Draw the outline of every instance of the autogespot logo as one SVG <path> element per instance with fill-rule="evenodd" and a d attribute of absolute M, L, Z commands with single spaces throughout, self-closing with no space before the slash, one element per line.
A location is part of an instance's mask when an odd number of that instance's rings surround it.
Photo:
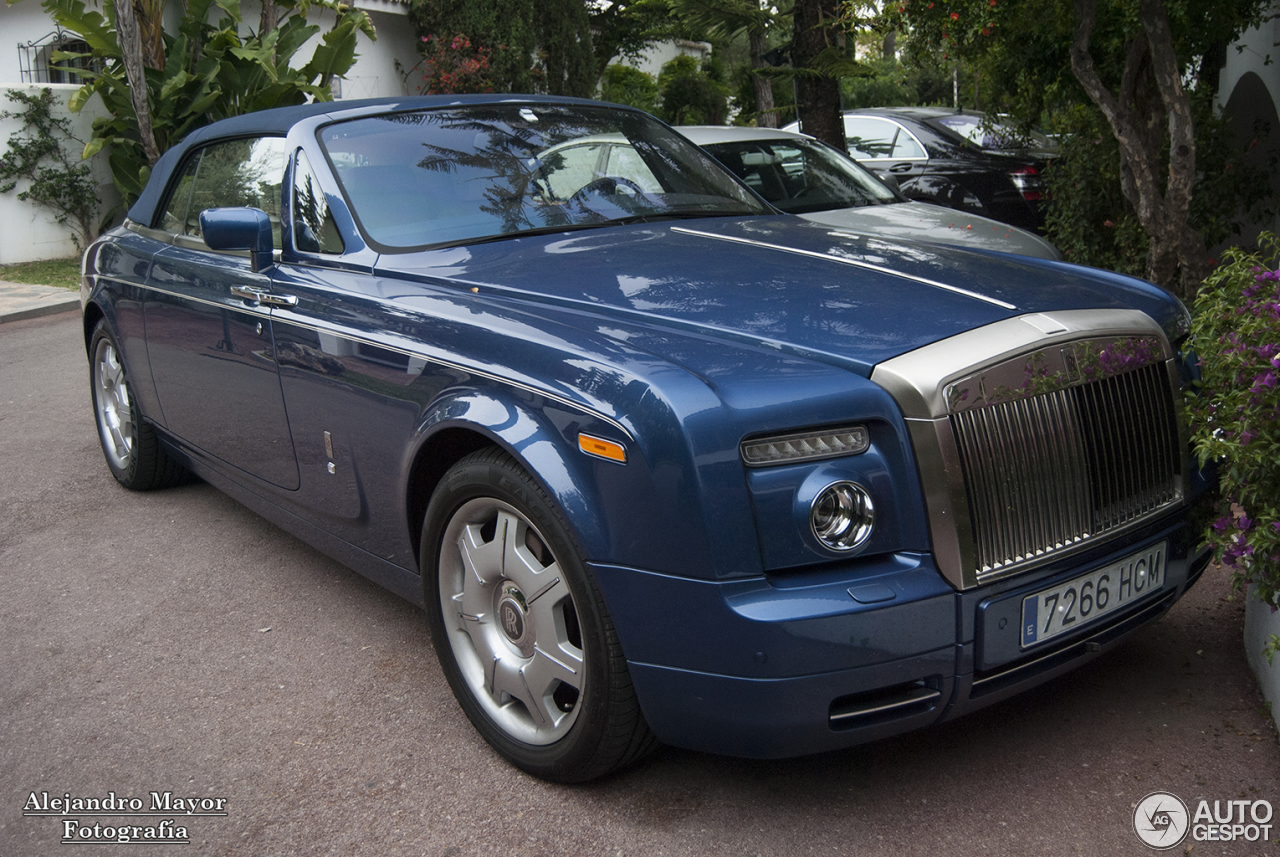
<path fill-rule="evenodd" d="M 1180 844 L 1187 835 L 1189 822 L 1187 806 L 1177 796 L 1164 792 L 1155 792 L 1146 796 L 1135 808 L 1133 819 L 1134 830 L 1141 841 L 1150 847 L 1162 850 L 1173 848 Z"/>

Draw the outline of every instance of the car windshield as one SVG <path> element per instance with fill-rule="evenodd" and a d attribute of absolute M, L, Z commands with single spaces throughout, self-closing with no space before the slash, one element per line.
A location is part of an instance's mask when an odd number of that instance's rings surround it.
<path fill-rule="evenodd" d="M 502 103 L 460 106 L 355 119 L 325 126 L 319 136 L 361 227 L 373 244 L 388 251 L 473 242 L 524 234 L 657 219 L 767 213 L 767 208 L 698 148 L 644 114 L 605 107 Z"/>
<path fill-rule="evenodd" d="M 1032 148 L 1047 150 L 1055 148 L 1053 141 L 1046 135 L 1041 132 L 1033 130 L 1022 131 L 990 117 L 977 114 L 955 114 L 937 118 L 937 122 L 962 136 L 983 149 L 1021 149 Z"/>
<path fill-rule="evenodd" d="M 708 144 L 703 147 L 764 198 L 785 212 L 796 214 L 898 202 L 899 198 L 887 187 L 853 160 L 824 145 L 806 140 L 762 140 Z"/>

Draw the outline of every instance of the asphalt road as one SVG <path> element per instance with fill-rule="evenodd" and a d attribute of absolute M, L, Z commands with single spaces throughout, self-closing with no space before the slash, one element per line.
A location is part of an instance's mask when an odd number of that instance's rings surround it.
<path fill-rule="evenodd" d="M 472 731 L 444 683 L 418 610 L 300 543 L 202 483 L 151 495 L 126 492 L 111 479 L 95 439 L 78 315 L 65 314 L 0 326 L 0 774 L 0 857 L 65 853 L 63 817 L 24 815 L 32 795 L 134 798 L 223 798 L 225 815 L 177 816 L 192 845 L 114 851 L 214 855 L 627 855 L 1116 855 L 1151 853 L 1132 831 L 1133 807 L 1151 791 L 1166 790 L 1187 801 L 1263 800 L 1280 809 L 1280 746 L 1242 655 L 1242 605 L 1230 600 L 1225 574 L 1215 568 L 1165 619 L 1123 648 L 1046 687 L 946 725 L 844 752 L 782 762 L 752 762 L 665 749 L 639 767 L 603 782 L 574 788 L 544 784 L 507 767 Z M 1173 854 L 1280 854 L 1276 844 L 1188 842 Z M 86 826 L 124 823 L 72 813 Z M 129 822 L 156 825 L 170 815 Z M 1270 836 L 1280 841 L 1280 810 Z"/>

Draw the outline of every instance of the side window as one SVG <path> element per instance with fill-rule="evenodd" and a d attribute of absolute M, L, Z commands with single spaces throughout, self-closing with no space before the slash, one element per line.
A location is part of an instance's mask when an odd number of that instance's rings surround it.
<path fill-rule="evenodd" d="M 662 193 L 663 188 L 635 149 L 629 145 L 615 144 L 609 147 L 608 166 L 604 169 L 607 175 L 629 179 L 647 193 Z"/>
<path fill-rule="evenodd" d="M 894 124 L 875 118 L 856 116 L 844 118 L 845 130 L 848 147 L 852 155 L 859 160 L 891 157 L 893 153 L 894 139 L 898 129 Z"/>
<path fill-rule="evenodd" d="M 327 200 L 304 153 L 299 149 L 295 165 L 292 206 L 294 244 L 298 251 L 337 254 L 343 253 L 344 245 L 328 206 Z"/>
<path fill-rule="evenodd" d="M 899 159 L 927 158 L 927 154 L 911 134 L 904 130 L 900 130 L 897 136 L 893 157 Z"/>
<path fill-rule="evenodd" d="M 191 191 L 201 154 L 197 154 L 188 160 L 172 192 L 159 228 L 167 232 L 179 234 L 189 234 L 186 225 L 186 218 L 191 196 Z"/>
<path fill-rule="evenodd" d="M 542 175 L 553 195 L 560 199 L 567 199 L 598 176 L 597 168 L 601 151 L 601 144 L 589 144 L 573 145 L 557 150 L 550 150 L 541 155 L 543 163 Z"/>
<path fill-rule="evenodd" d="M 175 186 L 165 213 L 162 229 L 200 239 L 199 214 L 206 209 L 224 207 L 253 207 L 265 211 L 272 219 L 274 246 L 281 247 L 280 208 L 285 158 L 285 141 L 281 138 L 247 138 L 214 144 L 201 149 L 188 163 Z"/>

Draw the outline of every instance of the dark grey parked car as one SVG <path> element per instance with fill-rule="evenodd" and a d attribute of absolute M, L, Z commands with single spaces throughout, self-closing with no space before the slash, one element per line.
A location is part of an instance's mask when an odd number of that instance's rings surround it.
<path fill-rule="evenodd" d="M 1056 153 L 1051 140 L 1040 134 L 1020 134 L 982 113 L 945 108 L 897 107 L 853 110 L 844 112 L 845 133 L 850 154 L 865 166 L 878 173 L 892 175 L 906 197 L 975 213 L 1026 229 L 1037 230 L 1044 226 L 1044 171 Z M 802 130 L 796 122 L 785 130 Z"/>
<path fill-rule="evenodd" d="M 897 240 L 925 241 L 1060 260 L 1060 254 L 1049 242 L 1027 231 L 975 214 L 907 200 L 847 155 L 807 136 L 787 131 L 749 127 L 681 126 L 676 129 L 716 158 L 778 209 L 812 221 L 856 232 Z"/>

